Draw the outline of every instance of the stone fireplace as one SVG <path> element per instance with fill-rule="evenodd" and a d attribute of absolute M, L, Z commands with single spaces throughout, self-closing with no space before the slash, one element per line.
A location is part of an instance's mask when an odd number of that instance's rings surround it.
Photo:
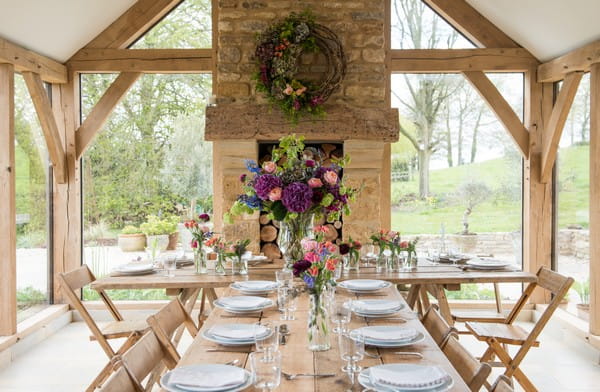
<path fill-rule="evenodd" d="M 364 240 L 373 232 L 390 224 L 390 143 L 397 141 L 399 129 L 398 111 L 390 108 L 386 99 L 389 79 L 385 65 L 384 0 L 321 1 L 277 0 L 219 0 L 216 22 L 218 27 L 217 64 L 214 80 L 217 105 L 207 107 L 205 139 L 213 142 L 213 170 L 214 212 L 216 229 L 230 239 L 251 238 L 254 252 L 259 250 L 260 238 L 259 213 L 239 218 L 231 225 L 223 225 L 222 216 L 242 191 L 239 175 L 246 172 L 243 159 L 259 159 L 259 143 L 277 141 L 280 137 L 293 133 L 305 136 L 306 142 L 343 144 L 343 152 L 351 156 L 351 163 L 344 169 L 344 177 L 350 186 L 365 186 L 356 202 L 351 204 L 352 214 L 343 220 L 343 236 Z M 317 22 L 328 26 L 340 37 L 348 60 L 346 76 L 342 86 L 325 104 L 326 117 L 318 119 L 304 118 L 296 125 L 292 125 L 256 91 L 252 76 L 256 69 L 254 58 L 255 44 L 255 33 L 263 30 L 275 20 L 309 8 L 317 18 Z M 305 74 L 315 74 L 316 80 L 323 67 L 323 60 L 317 57 L 301 58 L 300 69 Z"/>

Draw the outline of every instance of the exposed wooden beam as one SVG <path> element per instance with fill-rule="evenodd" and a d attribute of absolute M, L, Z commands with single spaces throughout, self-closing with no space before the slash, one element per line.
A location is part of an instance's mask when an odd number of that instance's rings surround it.
<path fill-rule="evenodd" d="M 494 85 L 484 73 L 480 71 L 469 71 L 462 73 L 478 92 L 498 118 L 514 141 L 522 154 L 525 158 L 529 158 L 529 133 L 519 118 L 514 111 Z"/>
<path fill-rule="evenodd" d="M 212 49 L 81 49 L 68 63 L 69 69 L 78 72 L 109 72 L 113 73 L 128 72 L 157 73 L 189 73 L 212 72 L 213 64 Z"/>
<path fill-rule="evenodd" d="M 184 0 L 139 0 L 129 8 L 129 9 L 107 28 L 86 45 L 85 48 L 108 48 L 123 49 L 128 47 L 178 5 Z"/>
<path fill-rule="evenodd" d="M 538 68 L 538 82 L 554 82 L 564 79 L 567 74 L 575 71 L 588 72 L 593 64 L 600 62 L 600 40 L 599 40 L 574 50 L 564 55 L 542 64 Z"/>
<path fill-rule="evenodd" d="M 64 183 L 66 180 L 66 158 L 65 153 L 47 91 L 40 77 L 37 73 L 27 72 L 22 73 L 38 116 L 42 130 L 47 146 L 49 156 L 54 168 L 54 174 L 58 183 Z"/>
<path fill-rule="evenodd" d="M 488 20 L 464 0 L 422 0 L 431 8 L 454 27 L 475 44 L 480 47 L 497 48 L 517 48 L 520 46 L 515 42 L 501 30 Z"/>
<path fill-rule="evenodd" d="M 16 274 L 16 209 L 15 194 L 16 190 L 15 181 L 15 144 L 14 121 L 14 66 L 10 64 L 0 64 L 0 206 L 0 261 L 0 276 L 2 276 L 2 284 L 0 284 L 0 330 L 0 336 L 12 335 L 16 333 L 17 323 Z"/>
<path fill-rule="evenodd" d="M 515 72 L 524 72 L 540 64 L 527 50 L 520 48 L 495 48 L 491 49 L 480 48 L 476 49 L 426 49 L 392 50 L 391 55 L 391 72 L 421 73 L 446 73 L 468 71 L 492 71 Z"/>
<path fill-rule="evenodd" d="M 600 63 L 596 63 L 591 66 L 590 85 L 591 109 L 590 107 L 590 171 L 589 175 L 590 181 L 590 216 L 589 220 L 590 224 L 590 293 L 590 333 L 594 335 L 600 335 L 600 203 L 597 202 L 600 200 Z"/>
<path fill-rule="evenodd" d="M 550 180 L 557 153 L 562 132 L 583 74 L 582 72 L 574 72 L 566 76 L 555 103 L 548 123 L 545 129 L 542 140 L 543 145 L 541 165 L 541 180 L 544 184 Z"/>
<path fill-rule="evenodd" d="M 67 83 L 67 68 L 62 64 L 56 61 L 32 51 L 26 49 L 7 40 L 0 38 L 0 63 L 6 63 L 13 64 L 17 72 L 34 72 L 40 74 L 42 80 L 52 83 Z"/>
<path fill-rule="evenodd" d="M 129 89 L 138 79 L 143 74 L 139 73 L 128 72 L 121 73 L 106 91 L 94 107 L 76 133 L 76 143 L 77 159 L 81 157 L 100 129 L 103 126 L 114 109 Z"/>

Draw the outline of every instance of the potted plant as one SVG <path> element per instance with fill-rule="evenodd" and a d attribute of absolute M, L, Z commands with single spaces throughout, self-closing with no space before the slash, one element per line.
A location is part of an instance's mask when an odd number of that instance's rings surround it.
<path fill-rule="evenodd" d="M 578 317 L 584 320 L 589 321 L 589 301 L 590 297 L 589 286 L 589 278 L 582 281 L 576 281 L 573 285 L 574 290 L 576 291 L 580 299 L 580 303 L 576 304 L 577 309 Z"/>
<path fill-rule="evenodd" d="M 118 237 L 118 245 L 120 249 L 124 252 L 128 252 L 143 251 L 146 245 L 146 237 L 140 228 L 132 225 L 126 225 L 121 231 Z"/>
<path fill-rule="evenodd" d="M 152 244 L 157 243 L 160 250 L 174 250 L 176 246 L 178 234 L 177 230 L 177 226 L 179 219 L 176 217 L 169 217 L 162 219 L 154 215 L 149 215 L 146 222 L 141 225 L 140 226 L 141 231 L 146 235 L 148 247 Z"/>

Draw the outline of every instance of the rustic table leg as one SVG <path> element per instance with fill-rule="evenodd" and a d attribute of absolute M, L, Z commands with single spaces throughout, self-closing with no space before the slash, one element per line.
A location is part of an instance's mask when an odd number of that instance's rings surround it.
<path fill-rule="evenodd" d="M 450 326 L 454 325 L 449 304 L 447 299 L 443 285 L 432 284 L 429 289 L 432 295 L 437 298 L 440 313 L 445 320 L 447 321 Z"/>
<path fill-rule="evenodd" d="M 417 284 L 412 284 L 409 290 L 407 298 L 407 302 L 410 308 L 414 310 L 415 310 L 417 303 L 418 298 L 421 285 Z"/>

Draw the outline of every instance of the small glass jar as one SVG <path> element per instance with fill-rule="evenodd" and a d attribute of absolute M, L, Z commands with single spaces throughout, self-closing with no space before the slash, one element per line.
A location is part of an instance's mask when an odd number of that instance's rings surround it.
<path fill-rule="evenodd" d="M 247 275 L 248 273 L 248 259 L 242 255 L 243 256 L 235 256 L 232 260 L 232 274 L 235 275 Z"/>
<path fill-rule="evenodd" d="M 215 274 L 220 275 L 226 275 L 225 262 L 225 257 L 224 253 L 219 252 L 218 254 L 217 252 L 217 259 L 215 265 Z"/>

